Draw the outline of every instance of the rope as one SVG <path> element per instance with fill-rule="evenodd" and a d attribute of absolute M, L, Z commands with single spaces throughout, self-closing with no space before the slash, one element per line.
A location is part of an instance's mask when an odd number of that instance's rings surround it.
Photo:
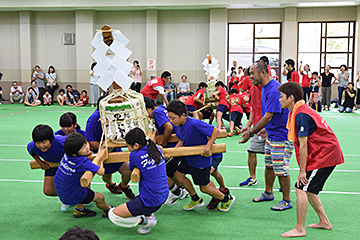
<path fill-rule="evenodd" d="M 101 29 L 96 29 L 97 32 L 107 32 L 118 31 L 114 29 L 103 30 Z"/>

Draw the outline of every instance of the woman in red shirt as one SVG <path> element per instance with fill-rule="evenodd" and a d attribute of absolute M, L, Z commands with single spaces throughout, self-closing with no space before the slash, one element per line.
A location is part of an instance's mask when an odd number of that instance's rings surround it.
<path fill-rule="evenodd" d="M 310 82 L 312 78 L 312 74 L 310 70 L 310 66 L 307 64 L 305 64 L 304 69 L 305 70 L 301 70 L 302 65 L 302 62 L 300 62 L 300 65 L 299 70 L 302 76 L 302 82 L 303 96 L 303 100 L 306 102 L 310 97 Z"/>

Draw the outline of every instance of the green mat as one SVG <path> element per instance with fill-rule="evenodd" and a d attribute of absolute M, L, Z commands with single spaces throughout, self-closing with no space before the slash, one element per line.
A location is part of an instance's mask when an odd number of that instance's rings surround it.
<path fill-rule="evenodd" d="M 1 191 L 0 226 L 0 239 L 58 239 L 67 229 L 76 225 L 93 230 L 102 239 L 240 239 L 281 239 L 280 234 L 293 228 L 296 222 L 296 197 L 293 186 L 298 176 L 298 167 L 293 153 L 290 164 L 291 192 L 294 208 L 283 212 L 274 212 L 269 209 L 281 200 L 282 194 L 277 191 L 279 183 L 275 181 L 275 198 L 274 202 L 253 203 L 251 199 L 259 196 L 264 189 L 264 167 L 263 156 L 259 155 L 257 172 L 258 186 L 246 188 L 240 188 L 238 184 L 249 176 L 247 165 L 247 151 L 248 144 L 238 145 L 239 136 L 217 140 L 218 144 L 222 142 L 227 143 L 227 150 L 219 169 L 232 194 L 236 196 L 236 201 L 229 212 L 209 211 L 204 207 L 188 212 L 183 211 L 181 207 L 189 203 L 189 197 L 172 206 L 162 206 L 160 210 L 155 213 L 158 220 L 157 226 L 145 237 L 138 234 L 135 228 L 128 229 L 119 227 L 108 220 L 101 217 L 101 212 L 94 204 L 88 208 L 96 211 L 98 215 L 94 217 L 77 219 L 72 216 L 73 207 L 66 212 L 60 212 L 60 200 L 56 197 L 48 197 L 43 194 L 43 170 L 30 170 L 29 163 L 31 156 L 27 153 L 26 146 L 31 140 L 32 128 L 38 124 L 48 124 L 55 130 L 59 129 L 59 119 L 62 114 L 68 111 L 72 111 L 77 115 L 79 125 L 85 130 L 86 120 L 95 109 L 88 107 L 77 108 L 66 106 L 41 106 L 33 108 L 17 104 L 1 104 L 0 109 L 0 160 L 1 168 L 0 187 Z M 354 239 L 358 238 L 360 231 L 359 209 L 360 189 L 358 182 L 360 181 L 360 151 L 358 147 L 360 131 L 360 116 L 358 112 L 347 114 L 341 114 L 333 109 L 321 114 L 329 124 L 336 134 L 340 142 L 345 158 L 345 164 L 337 167 L 326 183 L 323 191 L 320 195 L 326 212 L 334 227 L 331 231 L 306 228 L 308 239 Z M 106 188 L 100 177 L 96 176 L 92 183 L 92 189 L 103 194 L 110 205 L 116 206 L 129 200 L 123 195 L 112 195 Z M 316 223 L 318 219 L 313 209 L 309 205 L 306 224 Z M 208 203 L 211 198 L 196 189 L 199 195 Z M 114 174 L 114 180 L 120 182 L 120 174 Z M 133 191 L 137 194 L 137 184 L 131 184 Z M 244 125 L 247 119 L 243 119 Z"/>

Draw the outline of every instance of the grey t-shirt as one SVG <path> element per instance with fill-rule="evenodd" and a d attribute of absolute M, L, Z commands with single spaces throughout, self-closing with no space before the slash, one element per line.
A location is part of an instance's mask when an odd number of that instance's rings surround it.
<path fill-rule="evenodd" d="M 344 73 L 340 72 L 339 77 L 339 87 L 347 87 L 348 81 L 350 79 L 345 80 L 345 73 L 347 77 L 348 76 L 349 78 L 350 74 L 351 73 L 347 72 Z"/>
<path fill-rule="evenodd" d="M 35 75 L 35 71 L 33 74 L 33 77 L 35 77 L 35 80 L 38 88 L 45 88 L 45 81 L 44 74 L 41 70 L 38 74 L 38 76 Z M 37 76 L 43 77 L 43 79 L 41 79 Z"/>
<path fill-rule="evenodd" d="M 188 88 L 190 88 L 190 84 L 187 82 L 183 83 L 185 82 L 180 82 L 178 86 L 179 89 L 180 87 L 180 91 L 187 91 Z"/>

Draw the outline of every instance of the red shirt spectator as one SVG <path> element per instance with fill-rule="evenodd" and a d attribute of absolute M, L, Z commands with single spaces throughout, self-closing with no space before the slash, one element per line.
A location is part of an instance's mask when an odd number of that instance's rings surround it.
<path fill-rule="evenodd" d="M 162 78 L 158 77 L 155 77 L 145 85 L 141 92 L 141 93 L 144 97 L 148 97 L 154 100 L 156 100 L 156 99 L 160 92 L 158 91 L 153 88 L 160 87 L 164 88 L 165 84 L 165 82 Z M 164 92 L 163 94 L 165 94 Z"/>
<path fill-rule="evenodd" d="M 88 96 L 84 97 L 83 95 L 81 98 L 81 100 L 84 104 L 88 104 L 89 98 Z"/>
<path fill-rule="evenodd" d="M 288 82 L 292 82 L 299 83 L 299 75 L 298 73 L 295 69 L 291 72 L 290 77 L 291 75 L 290 80 L 288 77 Z M 288 74 L 289 76 L 289 73 Z"/>
<path fill-rule="evenodd" d="M 309 71 L 301 71 L 302 79 L 302 87 L 307 87 L 307 89 L 310 85 L 310 82 L 312 78 L 312 73 Z"/>
<path fill-rule="evenodd" d="M 272 79 L 277 79 L 277 75 L 275 70 L 268 65 L 267 66 L 269 74 Z"/>
<path fill-rule="evenodd" d="M 255 126 L 262 117 L 261 106 L 261 98 L 262 86 L 260 85 L 255 85 L 251 88 L 250 97 L 250 104 L 252 109 L 252 113 L 253 119 L 252 125 Z"/>

